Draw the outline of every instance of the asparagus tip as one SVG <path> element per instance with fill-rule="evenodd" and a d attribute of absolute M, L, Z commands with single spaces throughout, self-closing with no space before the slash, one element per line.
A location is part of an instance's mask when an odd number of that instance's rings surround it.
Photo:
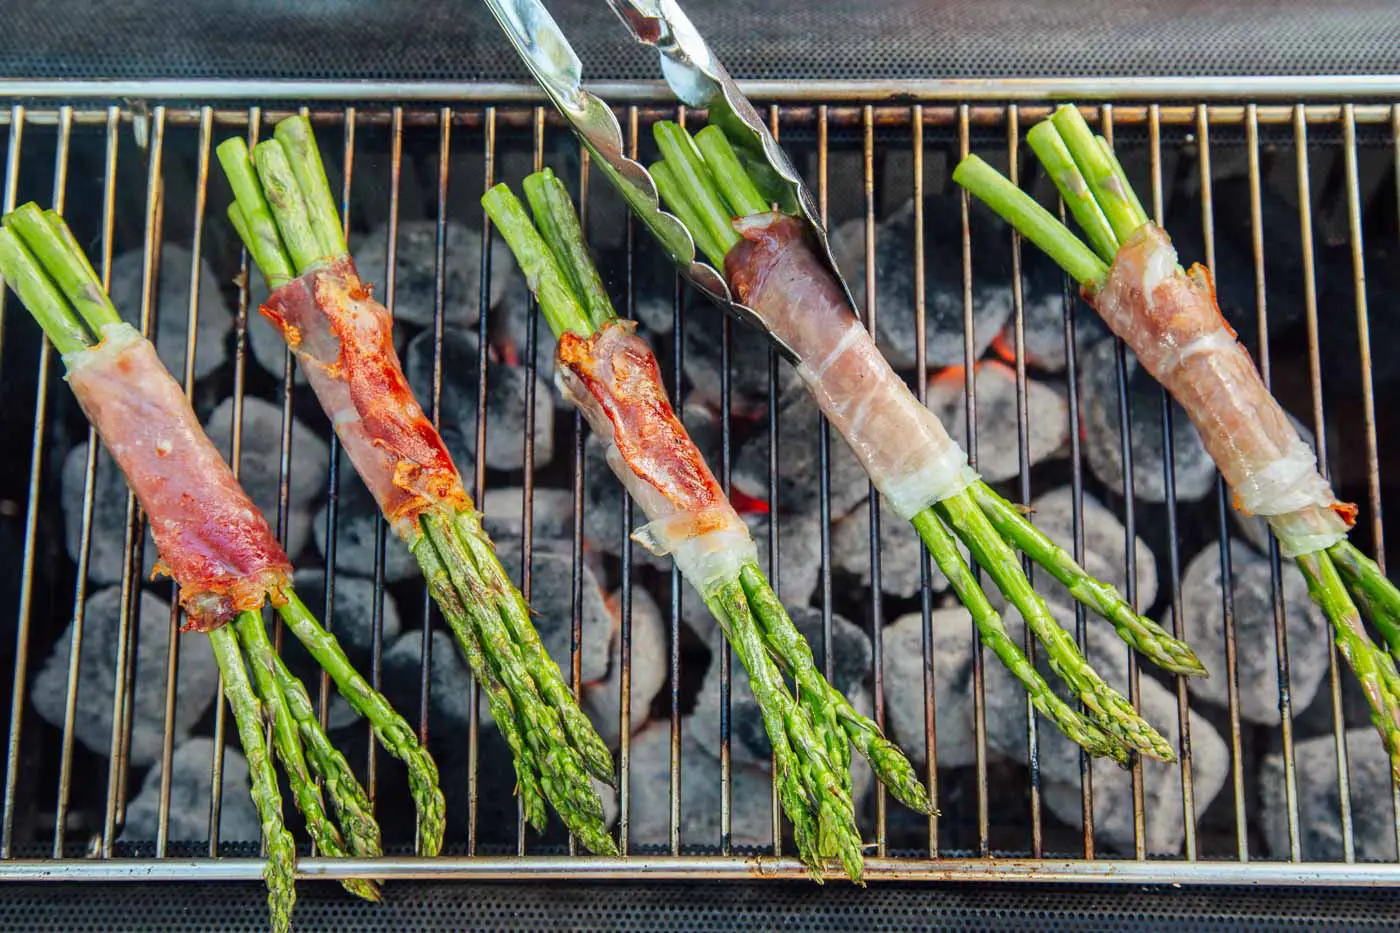
<path fill-rule="evenodd" d="M 366 879 L 346 879 L 341 883 L 345 890 L 354 895 L 372 903 L 379 903 L 382 899 L 382 895 L 378 886 L 374 881 Z"/>

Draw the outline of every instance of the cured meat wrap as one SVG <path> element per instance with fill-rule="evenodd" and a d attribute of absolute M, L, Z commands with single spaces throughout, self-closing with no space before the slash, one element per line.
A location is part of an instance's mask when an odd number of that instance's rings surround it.
<path fill-rule="evenodd" d="M 658 556 L 672 555 L 683 576 L 705 595 L 719 582 L 735 578 L 744 564 L 757 561 L 757 552 L 747 526 L 732 506 L 668 401 L 655 355 L 647 343 L 635 335 L 636 322 L 616 320 L 586 338 L 567 331 L 559 339 L 556 374 L 562 394 L 581 410 L 594 432 L 607 442 L 606 462 L 650 520 L 631 537 Z"/>
<path fill-rule="evenodd" d="M 360 279 L 351 258 L 345 257 L 315 268 L 275 290 L 260 311 L 278 327 L 302 365 L 310 383 L 353 464 L 395 531 L 411 545 L 420 535 L 418 519 L 425 511 L 447 509 L 454 512 L 472 508 L 459 474 L 439 434 L 414 398 L 392 342 L 392 317 Z"/>
<path fill-rule="evenodd" d="M 1111 329 L 1134 349 L 1140 362 L 1184 408 L 1234 495 L 1236 507 L 1246 514 L 1265 516 L 1277 537 L 1282 555 L 1290 558 L 1321 551 L 1344 539 L 1355 518 L 1355 506 L 1338 501 L 1327 481 L 1318 472 L 1316 458 L 1265 385 L 1255 365 L 1220 312 L 1210 272 L 1198 264 L 1183 272 L 1167 233 L 1148 222 L 1121 245 L 1101 288 L 1084 292 Z"/>
<path fill-rule="evenodd" d="M 797 371 L 824 413 L 851 448 L 873 482 L 901 518 L 907 520 L 936 503 L 965 489 L 979 479 L 963 452 L 933 413 L 923 406 L 882 357 L 875 342 L 851 310 L 842 289 L 805 240 L 801 221 L 781 213 L 740 218 L 734 225 L 743 238 L 726 256 L 725 273 L 738 298 L 757 313 L 767 328 L 799 357 Z"/>
<path fill-rule="evenodd" d="M 102 341 L 94 347 L 64 354 L 68 381 L 83 410 L 123 472 L 147 517 L 161 558 L 156 571 L 169 574 L 179 586 L 179 598 L 189 617 L 188 628 L 206 631 L 226 623 L 241 611 L 257 609 L 291 582 L 292 566 L 267 522 L 238 483 L 231 470 L 203 430 L 183 390 L 160 361 L 153 345 L 128 323 L 114 323 L 102 328 Z"/>

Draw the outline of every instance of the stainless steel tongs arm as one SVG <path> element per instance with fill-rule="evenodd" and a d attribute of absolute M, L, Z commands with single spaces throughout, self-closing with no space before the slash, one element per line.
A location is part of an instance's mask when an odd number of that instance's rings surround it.
<path fill-rule="evenodd" d="M 791 360 L 794 354 L 765 325 L 760 316 L 734 298 L 723 275 L 698 252 L 695 238 L 680 219 L 662 207 L 655 182 L 645 167 L 628 157 L 620 126 L 610 105 L 584 88 L 582 63 L 541 0 L 485 0 L 522 59 L 642 222 L 654 233 L 687 280 L 735 314 L 767 332 L 779 350 Z M 806 221 L 827 262 L 850 299 L 850 293 L 834 263 L 815 199 L 756 111 L 674 0 L 607 0 L 636 41 L 658 50 L 663 75 L 671 89 L 689 106 L 707 109 L 711 123 L 720 126 L 732 144 L 768 167 L 781 188 L 782 203 Z"/>

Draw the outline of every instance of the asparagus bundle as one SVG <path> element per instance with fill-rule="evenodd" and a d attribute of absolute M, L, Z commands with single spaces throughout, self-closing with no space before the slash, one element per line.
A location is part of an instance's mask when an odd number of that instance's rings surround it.
<path fill-rule="evenodd" d="M 347 250 L 342 226 L 308 120 L 297 115 L 278 123 L 273 138 L 259 144 L 251 155 L 240 137 L 219 145 L 218 156 L 236 196 L 228 215 L 273 292 L 260 311 L 278 327 L 302 365 L 347 454 L 393 528 L 415 555 L 431 592 L 486 696 L 492 716 L 513 754 L 519 796 L 527 822 L 543 831 L 548 801 L 587 849 L 613 855 L 617 849 L 605 826 L 602 804 L 588 777 L 613 782 L 612 756 L 581 710 L 557 665 L 549 658 L 529 618 L 530 609 L 502 566 L 441 438 L 414 398 L 392 343 L 392 317 L 361 280 Z"/>
<path fill-rule="evenodd" d="M 28 203 L 0 220 L 0 274 L 14 289 L 64 359 L 68 381 L 89 421 L 118 463 L 148 518 L 161 558 L 156 570 L 174 578 L 190 629 L 209 635 L 252 776 L 252 795 L 262 822 L 269 859 L 265 870 L 273 929 L 287 930 L 294 899 L 295 843 L 284 825 L 272 753 L 281 761 L 296 803 L 317 846 L 324 856 L 380 856 L 380 832 L 368 798 L 343 755 L 330 743 L 305 688 L 274 653 L 260 610 L 269 603 L 331 678 L 352 707 L 371 722 L 380 744 L 406 764 L 418 816 L 418 845 L 421 853 L 434 856 L 441 848 L 445 809 L 435 764 L 405 719 L 356 671 L 335 638 L 323 628 L 293 590 L 290 562 L 267 524 L 202 429 L 186 395 L 159 360 L 152 344 L 120 317 L 62 217 Z M 378 900 L 378 889 L 372 881 L 350 880 L 344 886 L 365 899 Z M 271 726 L 271 751 L 264 732 L 264 717 Z M 318 779 L 331 799 L 328 813 Z"/>
<path fill-rule="evenodd" d="M 1125 766 L 1134 751 L 1167 761 L 1175 759 L 1170 744 L 1094 671 L 1028 581 L 1016 553 L 1019 549 L 1067 587 L 1076 599 L 1110 622 L 1125 642 L 1166 670 L 1189 676 L 1206 673 L 1190 648 L 1135 611 L 1115 588 L 1095 579 L 980 479 L 934 414 L 922 406 L 885 361 L 852 310 L 839 283 L 806 242 L 803 221 L 769 208 L 780 198 L 766 196 L 718 123 L 693 136 L 676 123 L 660 122 L 654 132 L 664 159 L 649 167 L 663 202 L 691 231 L 701 252 L 723 272 L 736 299 L 754 311 L 768 330 L 796 354 L 800 377 L 895 512 L 911 522 L 974 620 L 982 639 L 1027 689 L 1036 708 L 1092 755 L 1111 757 Z M 1051 666 L 1084 705 L 1083 714 L 1059 698 L 1011 638 L 957 547 L 960 540 L 1045 647 Z"/>
<path fill-rule="evenodd" d="M 1102 137 L 1096 137 L 1076 107 L 1064 106 L 1028 133 L 1029 141 L 1088 240 L 1087 246 L 1047 211 L 976 156 L 967 157 L 952 176 L 1034 242 L 1080 283 L 1082 296 L 1135 352 L 1140 362 L 1184 408 L 1233 493 L 1237 510 L 1266 517 L 1283 556 L 1295 560 L 1307 579 L 1311 596 L 1330 619 L 1338 649 L 1363 686 L 1374 722 L 1388 750 L 1396 780 L 1400 778 L 1400 592 L 1379 567 L 1346 539 L 1356 515 L 1355 505 L 1339 502 L 1318 469 L 1315 455 L 1298 434 L 1219 310 L 1210 271 L 1198 264 L 1183 271 L 1166 232 L 1149 220 L 1112 150 Z M 1377 646 L 1364 628 L 1362 609 L 1388 644 L 1389 653 Z"/>
<path fill-rule="evenodd" d="M 850 800 L 849 745 L 854 744 L 894 795 L 916 811 L 930 813 L 930 801 L 912 766 L 873 721 L 862 715 L 817 671 L 812 653 L 759 568 L 755 543 L 669 403 L 654 352 L 635 332 L 635 322 L 619 320 L 588 252 L 569 194 L 549 169 L 526 177 L 523 186 L 534 220 L 506 185 L 497 185 L 482 198 L 483 206 L 512 250 L 558 339 L 557 368 L 562 393 L 583 413 L 594 431 L 608 444 L 608 464 L 651 520 L 632 537 L 655 554 L 672 554 L 682 574 L 702 596 L 744 664 L 773 746 L 780 800 L 793 823 L 799 855 L 820 880 L 820 858 L 838 856 L 852 880 L 861 878 L 862 858 Z M 790 694 L 778 668 L 794 678 L 797 696 Z"/>

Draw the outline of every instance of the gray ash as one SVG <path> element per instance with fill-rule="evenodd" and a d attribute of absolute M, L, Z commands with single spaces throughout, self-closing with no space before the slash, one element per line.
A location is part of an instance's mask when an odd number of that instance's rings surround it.
<path fill-rule="evenodd" d="M 961 250 L 956 247 L 959 212 L 956 195 L 930 195 L 925 198 L 925 317 L 927 365 L 934 368 L 962 364 L 965 359 L 965 322 Z M 875 247 L 877 344 L 895 368 L 913 368 L 916 358 L 914 251 L 915 202 L 910 200 L 879 223 Z M 1010 233 L 1004 224 L 984 209 L 975 209 L 976 219 L 972 226 L 973 244 L 972 315 L 974 360 L 982 355 L 1013 312 L 1011 287 L 992 257 L 1004 256 Z M 832 251 L 860 309 L 866 304 L 865 222 L 858 218 L 836 226 L 831 234 Z"/>
<path fill-rule="evenodd" d="M 479 375 L 481 362 L 474 332 L 455 329 L 443 333 L 440 432 L 459 469 L 467 474 L 476 455 Z M 492 360 L 488 363 L 485 414 L 487 422 L 485 464 L 492 469 L 512 471 L 524 467 L 525 455 L 522 432 L 507 426 L 524 425 L 530 379 L 525 367 L 505 361 Z M 409 342 L 404 367 L 411 387 L 426 411 L 431 398 L 434 349 L 431 331 L 426 331 Z M 554 413 L 551 389 L 537 373 L 535 380 L 534 462 L 537 468 L 548 464 L 553 457 Z"/>
<path fill-rule="evenodd" d="M 150 335 L 165 366 L 178 380 L 184 377 L 187 354 L 193 256 L 186 247 L 166 242 L 160 248 L 158 281 Z M 224 301 L 219 282 L 207 259 L 201 259 L 198 271 L 198 316 L 194 373 L 195 379 L 201 379 L 218 369 L 228 357 L 228 337 L 232 324 L 232 313 Z M 112 260 L 109 293 L 122 318 L 140 329 L 141 303 L 145 281 L 145 252 L 139 249 L 118 255 Z"/>
<path fill-rule="evenodd" d="M 1104 340 L 1080 359 L 1081 407 L 1086 442 L 1084 448 L 1087 460 L 1095 476 L 1120 496 L 1124 488 L 1115 340 Z M 1162 388 L 1137 362 L 1129 350 L 1126 369 L 1130 408 L 1132 464 L 1135 496 L 1151 503 L 1167 501 L 1164 467 Z M 1215 466 L 1184 410 L 1172 401 L 1175 490 L 1178 501 L 1198 500 L 1208 495 L 1215 488 Z"/>
<path fill-rule="evenodd" d="M 73 736 L 82 746 L 105 757 L 110 750 L 116 663 L 121 619 L 121 587 L 111 587 L 89 595 L 85 607 Z M 166 668 L 171 636 L 171 612 L 169 604 L 151 593 L 141 592 L 132 623 L 137 633 L 129 760 L 136 767 L 149 765 L 160 757 L 164 741 L 167 686 Z M 185 739 L 217 698 L 218 671 L 208 639 L 197 635 L 177 639 L 179 661 L 172 732 L 177 743 Z M 40 719 L 60 728 L 64 722 L 72 632 L 71 625 L 58 640 L 29 689 L 30 702 Z"/>

